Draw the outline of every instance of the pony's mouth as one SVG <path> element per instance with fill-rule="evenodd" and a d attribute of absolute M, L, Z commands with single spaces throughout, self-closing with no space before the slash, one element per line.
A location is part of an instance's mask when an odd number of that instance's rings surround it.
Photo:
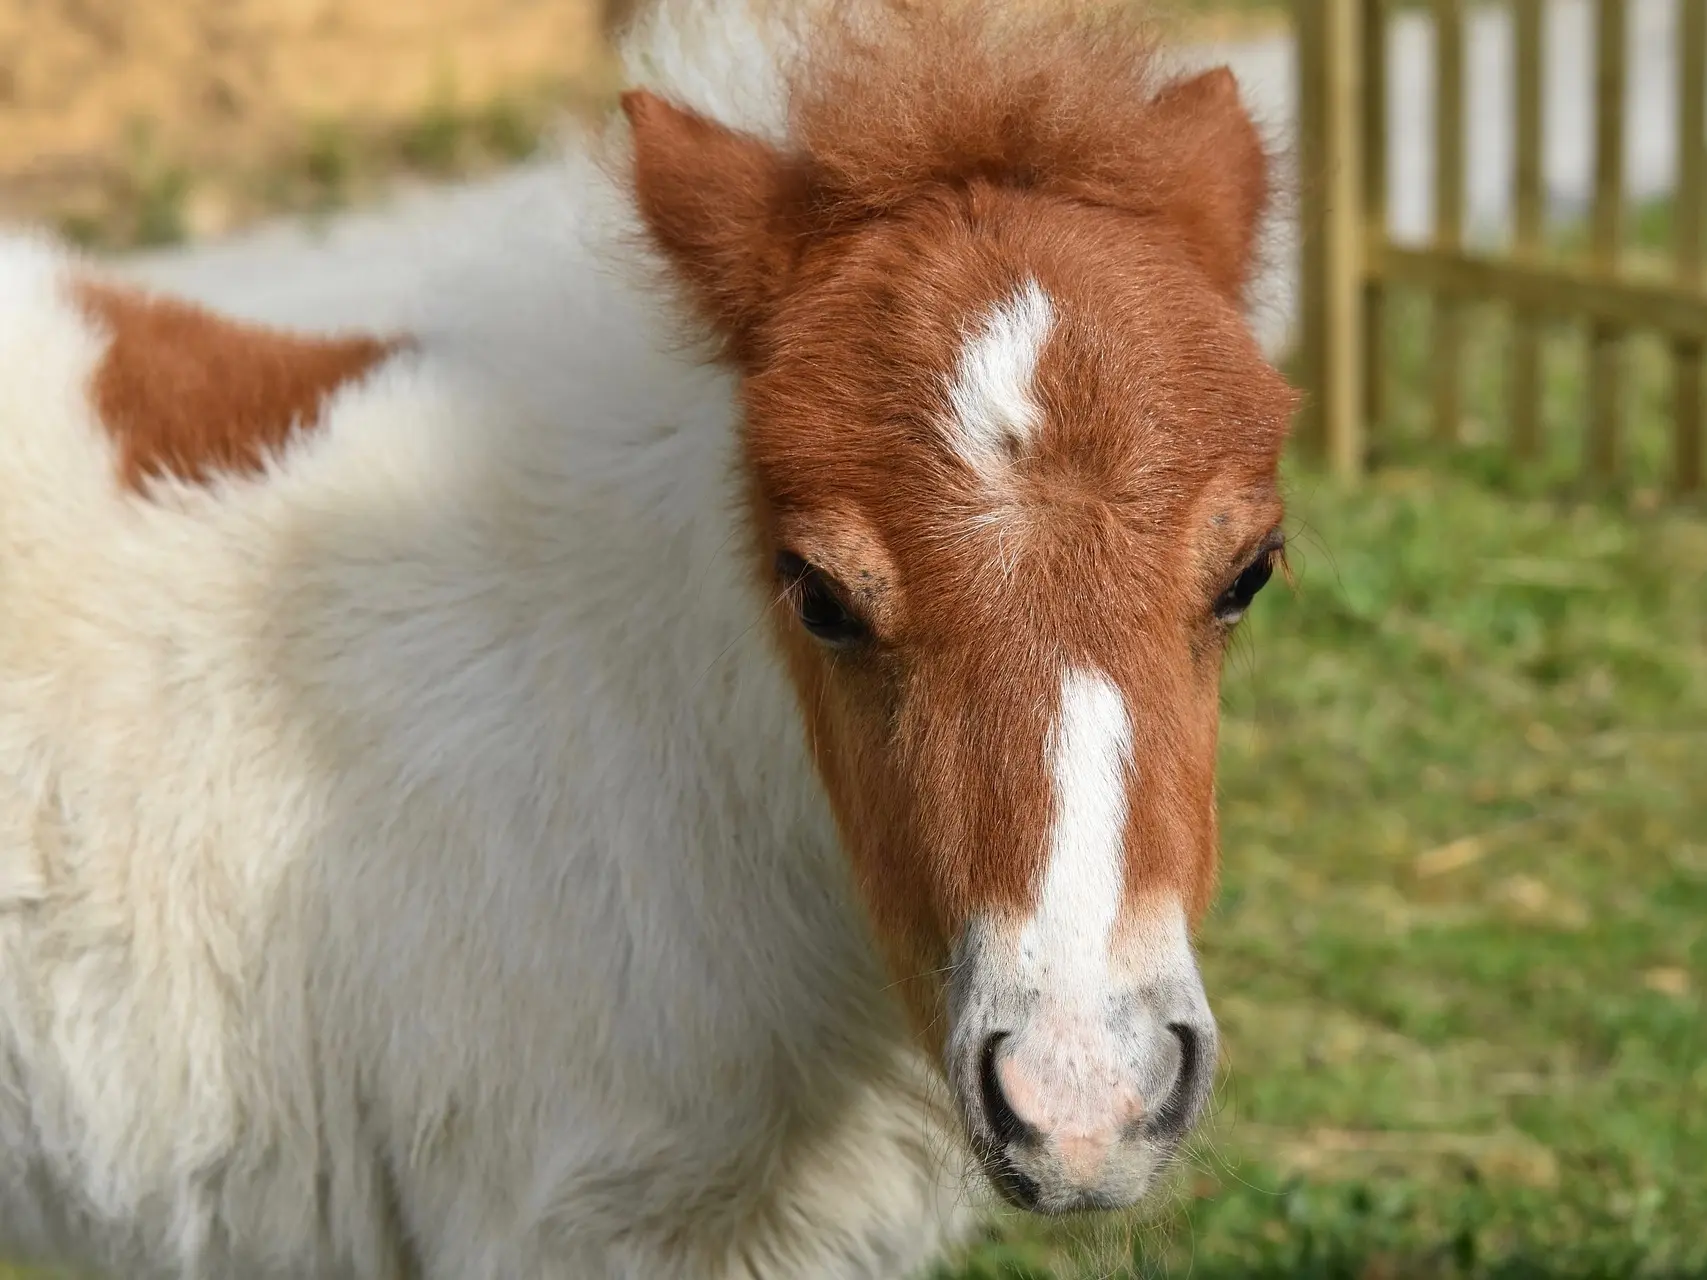
<path fill-rule="evenodd" d="M 980 1143 L 981 1150 L 977 1153 L 982 1170 L 992 1186 L 1007 1204 L 1014 1208 L 1029 1212 L 1038 1212 L 1042 1198 L 1041 1189 L 1036 1181 L 1019 1170 L 1005 1152 Z"/>
<path fill-rule="evenodd" d="M 1008 1152 L 981 1142 L 974 1145 L 981 1170 L 989 1183 L 1007 1205 L 1017 1210 L 1051 1217 L 1127 1209 L 1142 1199 L 1151 1182 L 1148 1174 L 1116 1191 L 1097 1187 L 1045 1189 L 1040 1182 L 1022 1169 Z M 1157 1152 L 1153 1162 L 1159 1165 L 1167 1153 Z"/>

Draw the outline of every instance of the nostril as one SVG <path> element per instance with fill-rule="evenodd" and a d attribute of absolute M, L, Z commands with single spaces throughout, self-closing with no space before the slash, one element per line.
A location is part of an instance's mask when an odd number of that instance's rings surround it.
<path fill-rule="evenodd" d="M 1170 1023 L 1168 1029 L 1178 1041 L 1180 1049 L 1180 1066 L 1172 1089 L 1162 1107 L 1153 1114 L 1148 1127 L 1152 1134 L 1173 1138 L 1182 1137 L 1191 1126 L 1202 1103 L 1208 1069 L 1204 1036 L 1195 1028 L 1186 1023 Z"/>
<path fill-rule="evenodd" d="M 979 1070 L 980 1098 L 984 1113 L 998 1146 L 1021 1145 L 1036 1141 L 1037 1131 L 1016 1114 L 1009 1103 L 1001 1086 L 997 1068 L 998 1052 L 1008 1033 L 995 1033 L 986 1040 L 981 1056 Z"/>

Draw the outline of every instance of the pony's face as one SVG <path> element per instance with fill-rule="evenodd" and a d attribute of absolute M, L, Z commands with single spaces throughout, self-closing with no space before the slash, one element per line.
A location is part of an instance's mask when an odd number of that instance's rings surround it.
<path fill-rule="evenodd" d="M 638 197 L 649 226 L 744 373 L 745 457 L 756 560 L 817 761 L 875 927 L 924 1037 L 942 1057 L 974 1150 L 1003 1194 L 1024 1207 L 1055 1211 L 1133 1203 L 1203 1109 L 1216 1061 L 1216 1034 L 1188 934 L 1212 896 L 1217 860 L 1214 779 L 1220 667 L 1229 634 L 1282 555 L 1274 471 L 1293 397 L 1256 349 L 1236 305 L 1245 265 L 1211 261 L 1217 237 L 1248 252 L 1248 227 L 1233 232 L 987 175 L 921 187 L 875 214 L 803 233 L 788 211 L 817 207 L 811 175 L 763 145 L 644 95 L 633 96 Z M 1163 91 L 1202 114 L 1247 124 L 1223 73 Z M 1255 139 L 1224 163 L 1261 163 Z"/>

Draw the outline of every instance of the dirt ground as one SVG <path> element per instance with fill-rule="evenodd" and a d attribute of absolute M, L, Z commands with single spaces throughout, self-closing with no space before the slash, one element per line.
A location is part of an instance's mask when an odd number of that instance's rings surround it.
<path fill-rule="evenodd" d="M 409 175 L 455 180 L 529 155 L 562 112 L 606 102 L 615 84 L 607 34 L 644 0 L 0 0 L 0 224 L 43 223 L 89 246 L 114 249 L 214 236 L 273 213 L 326 213 L 371 199 Z M 1263 0 L 1145 0 L 1160 16 L 1186 18 L 1199 38 L 1223 36 L 1229 19 L 1247 25 Z"/>
<path fill-rule="evenodd" d="M 333 128 L 367 134 L 402 127 L 428 111 L 479 110 L 504 97 L 571 93 L 600 71 L 607 0 L 0 0 L 0 218 L 53 218 L 114 199 L 114 187 L 161 182 L 158 171 L 191 173 L 264 169 L 270 158 L 302 146 L 308 134 Z"/>

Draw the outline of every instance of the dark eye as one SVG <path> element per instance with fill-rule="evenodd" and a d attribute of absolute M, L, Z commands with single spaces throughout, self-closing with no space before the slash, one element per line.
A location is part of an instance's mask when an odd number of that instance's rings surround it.
<path fill-rule="evenodd" d="M 783 552 L 778 555 L 776 564 L 778 575 L 803 627 L 818 639 L 833 645 L 848 645 L 865 638 L 867 632 L 864 624 L 845 603 L 842 590 L 835 580 L 793 553 Z"/>
<path fill-rule="evenodd" d="M 1272 577 L 1276 561 L 1281 552 L 1277 545 L 1265 548 L 1254 562 L 1245 568 L 1217 600 L 1214 611 L 1217 619 L 1226 624 L 1236 623 L 1243 616 L 1255 597 Z"/>

